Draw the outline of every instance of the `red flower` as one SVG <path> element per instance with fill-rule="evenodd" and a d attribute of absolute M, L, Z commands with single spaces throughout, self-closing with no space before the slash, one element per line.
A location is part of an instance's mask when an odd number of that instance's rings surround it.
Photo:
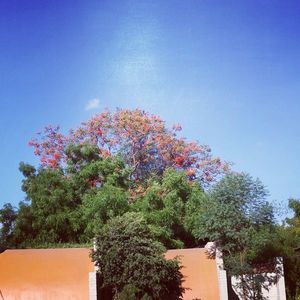
<path fill-rule="evenodd" d="M 96 132 L 97 135 L 102 136 L 103 133 L 101 129 L 98 129 Z"/>
<path fill-rule="evenodd" d="M 61 154 L 56 152 L 57 153 L 54 153 L 53 157 L 57 160 L 59 160 L 61 158 Z"/>
<path fill-rule="evenodd" d="M 48 165 L 52 168 L 56 168 L 58 165 L 57 161 L 53 159 L 48 159 Z"/>
<path fill-rule="evenodd" d="M 177 156 L 175 159 L 176 164 L 179 166 L 181 166 L 183 164 L 184 158 L 181 156 Z"/>

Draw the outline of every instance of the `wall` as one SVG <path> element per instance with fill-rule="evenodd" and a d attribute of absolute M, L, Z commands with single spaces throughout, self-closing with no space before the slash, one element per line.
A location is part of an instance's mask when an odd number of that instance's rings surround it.
<path fill-rule="evenodd" d="M 89 272 L 93 271 L 94 267 L 89 257 L 90 249 L 81 249 L 76 248 L 72 249 L 39 249 L 17 250 L 7 250 L 0 255 L 0 288 L 2 295 L 2 299 L 0 293 L 0 300 L 52 300 L 56 299 L 65 300 L 81 300 L 89 298 Z"/>
<path fill-rule="evenodd" d="M 86 300 L 84 299 L 97 300 L 94 266 L 89 257 L 90 249 L 81 248 L 74 249 L 70 249 L 39 249 L 17 250 L 7 250 L 0 255 L 0 289 L 4 298 L 2 299 L 0 294 L 0 300 L 62 300 Z M 218 300 L 224 298 L 220 298 L 219 277 L 216 261 L 214 258 L 209 258 L 204 248 L 195 248 L 193 249 L 186 249 L 168 250 L 165 256 L 168 259 L 179 257 L 183 266 L 182 271 L 185 280 L 183 285 L 187 289 L 184 295 L 184 300 L 200 299 L 203 300 Z"/>
<path fill-rule="evenodd" d="M 206 249 L 202 248 L 195 248 L 191 249 L 184 249 L 168 250 L 165 257 L 169 259 L 179 256 L 183 265 L 182 272 L 185 277 L 185 281 L 183 285 L 187 289 L 184 295 L 184 300 L 191 300 L 195 299 L 208 300 L 219 300 L 220 298 L 218 276 L 216 262 L 214 258 L 209 258 L 207 254 Z"/>

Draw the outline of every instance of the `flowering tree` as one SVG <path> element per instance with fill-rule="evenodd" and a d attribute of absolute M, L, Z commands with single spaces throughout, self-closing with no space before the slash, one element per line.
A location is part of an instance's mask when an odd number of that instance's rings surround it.
<path fill-rule="evenodd" d="M 63 167 L 69 159 L 66 149 L 71 145 L 77 145 L 92 144 L 96 146 L 101 157 L 106 157 L 120 154 L 126 164 L 132 169 L 131 178 L 137 181 L 141 181 L 149 177 L 149 175 L 161 175 L 166 168 L 171 167 L 180 170 L 184 170 L 190 180 L 199 179 L 203 184 L 207 184 L 215 180 L 217 176 L 227 170 L 228 166 L 217 157 L 213 157 L 208 146 L 199 144 L 195 142 L 187 142 L 184 138 L 178 137 L 178 132 L 181 131 L 181 127 L 178 123 L 169 129 L 165 126 L 165 122 L 159 117 L 148 113 L 139 109 L 131 110 L 124 109 L 113 112 L 106 111 L 96 115 L 86 122 L 82 123 L 79 128 L 70 131 L 68 135 L 64 135 L 59 132 L 59 127 L 48 126 L 35 138 L 30 141 L 29 145 L 34 147 L 34 153 L 40 157 L 41 165 L 46 168 L 54 168 Z"/>

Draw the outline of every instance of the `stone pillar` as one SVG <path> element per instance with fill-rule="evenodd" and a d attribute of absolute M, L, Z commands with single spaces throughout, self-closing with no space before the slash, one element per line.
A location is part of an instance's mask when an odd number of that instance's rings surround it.
<path fill-rule="evenodd" d="M 208 242 L 205 246 L 206 250 L 207 248 L 208 255 L 214 256 L 215 257 L 217 270 L 218 280 L 220 299 L 221 300 L 228 300 L 227 276 L 224 266 L 222 255 L 222 251 L 217 247 L 215 242 Z"/>
<path fill-rule="evenodd" d="M 99 267 L 94 264 L 94 272 L 90 272 L 89 275 L 89 300 L 97 300 L 97 280 L 97 272 L 99 271 Z M 96 238 L 93 238 L 93 250 L 96 251 Z"/>
<path fill-rule="evenodd" d="M 223 261 L 222 254 L 221 250 L 218 248 L 216 248 L 216 261 L 218 277 L 219 282 L 220 300 L 228 300 L 228 296 L 227 279 L 227 275 L 225 270 L 224 269 L 224 265 Z"/>
<path fill-rule="evenodd" d="M 89 300 L 97 300 L 97 279 L 96 272 L 89 272 Z"/>

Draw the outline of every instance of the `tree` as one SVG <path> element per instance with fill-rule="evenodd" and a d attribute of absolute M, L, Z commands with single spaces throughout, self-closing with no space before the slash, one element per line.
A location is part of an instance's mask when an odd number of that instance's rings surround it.
<path fill-rule="evenodd" d="M 16 220 L 17 216 L 17 213 L 15 209 L 10 203 L 6 203 L 0 211 L 0 222 L 2 225 L 0 229 L 0 253 L 2 248 L 3 249 L 7 247 L 10 247 L 12 243 L 12 236 L 14 224 Z"/>
<path fill-rule="evenodd" d="M 286 223 L 278 227 L 277 231 L 278 235 L 277 243 L 280 248 L 281 254 L 283 258 L 284 264 L 285 280 L 287 295 L 290 300 L 300 298 L 300 248 L 300 200 L 296 199 L 289 199 L 289 206 L 292 210 L 294 214 L 293 217 L 286 219 Z"/>
<path fill-rule="evenodd" d="M 59 132 L 59 127 L 48 126 L 40 133 L 38 137 L 31 140 L 29 144 L 34 147 L 34 153 L 40 157 L 41 165 L 44 167 L 57 168 L 61 167 L 72 158 L 66 149 L 71 145 L 81 145 L 86 143 L 94 145 L 97 149 L 99 155 L 103 158 L 117 154 L 121 156 L 126 165 L 130 167 L 131 171 L 131 179 L 140 182 L 154 175 L 161 175 L 166 168 L 171 167 L 180 170 L 184 170 L 187 176 L 192 180 L 198 178 L 204 184 L 208 184 L 218 177 L 219 174 L 227 170 L 228 166 L 218 158 L 212 157 L 208 146 L 203 145 L 193 142 L 188 142 L 176 135 L 181 130 L 181 126 L 177 124 L 170 130 L 166 128 L 164 121 L 155 115 L 137 109 L 135 110 L 118 110 L 114 113 L 107 111 L 97 115 L 81 125 L 78 129 L 70 131 L 69 135 L 64 135 Z"/>
<path fill-rule="evenodd" d="M 190 182 L 186 177 L 184 172 L 180 172 L 170 168 L 164 172 L 160 178 L 155 178 L 148 183 L 148 187 L 145 192 L 138 197 L 131 207 L 135 211 L 142 212 L 145 218 L 149 224 L 153 224 L 158 230 L 157 237 L 168 249 L 175 248 L 192 247 L 197 245 L 196 241 L 192 233 L 194 219 L 201 211 L 203 207 L 203 201 L 206 196 L 203 190 L 197 182 Z"/>
<path fill-rule="evenodd" d="M 212 181 L 227 169 L 227 164 L 211 156 L 209 147 L 189 142 L 177 136 L 180 126 L 176 125 L 170 130 L 160 118 L 137 109 L 132 111 L 128 110 L 118 110 L 114 113 L 104 112 L 95 116 L 75 130 L 71 130 L 69 134 L 65 135 L 59 132 L 59 127 L 48 126 L 34 139 L 28 143 L 34 147 L 34 153 L 40 157 L 40 165 L 36 168 L 30 164 L 20 163 L 20 170 L 24 176 L 22 188 L 26 195 L 26 200 L 20 204 L 15 221 L 11 225 L 15 246 L 38 245 L 53 243 L 72 243 L 85 242 L 93 236 L 95 232 L 111 218 L 115 216 L 121 215 L 129 210 L 137 210 L 132 205 L 138 198 L 147 198 L 154 186 L 154 182 L 160 182 L 165 170 L 170 169 L 183 172 L 186 183 L 198 180 L 204 185 Z M 168 235 L 170 240 L 178 241 L 178 230 L 185 231 L 182 221 L 177 227 L 176 223 L 180 216 L 172 217 L 170 213 L 172 204 L 170 202 L 161 213 L 165 215 L 167 219 L 161 231 Z M 171 192 L 164 192 L 169 200 L 164 205 L 172 199 L 181 205 L 175 195 L 171 197 Z M 182 214 L 178 206 L 176 213 Z M 146 196 L 145 192 L 150 188 Z"/>
<path fill-rule="evenodd" d="M 37 170 L 28 164 L 20 163 L 20 170 L 24 176 L 22 187 L 27 197 L 27 204 L 21 202 L 13 231 L 15 246 L 36 246 L 46 244 L 69 243 L 83 243 L 91 241 L 95 229 L 105 223 L 111 217 L 122 213 L 128 210 L 128 203 L 126 194 L 128 173 L 120 159 L 116 157 L 101 158 L 91 145 L 85 144 L 76 146 L 71 144 L 67 150 L 70 156 L 66 169 L 56 168 L 41 168 Z"/>
<path fill-rule="evenodd" d="M 230 275 L 240 276 L 243 295 L 243 299 L 263 299 L 260 289 L 265 285 L 260 284 L 262 272 L 258 271 L 260 263 L 268 261 L 270 263 L 269 270 L 275 271 L 275 258 L 278 254 L 278 250 L 275 246 L 276 235 L 274 237 L 274 220 L 272 207 L 266 200 L 267 192 L 265 188 L 259 180 L 255 180 L 247 174 L 243 173 L 241 174 L 229 174 L 213 187 L 209 194 L 209 196 L 205 211 L 198 218 L 198 223 L 194 230 L 195 236 L 199 238 L 206 238 L 216 242 L 223 252 L 225 265 Z M 273 282 L 273 278 L 269 278 L 264 274 L 265 281 Z M 250 287 L 248 281 L 251 280 Z"/>
<path fill-rule="evenodd" d="M 290 225 L 290 226 L 297 238 L 300 238 L 300 200 L 296 199 L 289 199 L 289 207 L 292 211 L 293 209 L 294 216 L 291 218 L 289 218 L 286 220 L 288 225 Z"/>
<path fill-rule="evenodd" d="M 181 285 L 183 278 L 177 260 L 166 260 L 163 255 L 166 250 L 161 243 L 155 241 L 152 229 L 147 223 L 140 213 L 127 213 L 121 216 L 111 219 L 100 231 L 96 241 L 96 249 L 92 252 L 92 257 L 98 267 L 101 280 L 101 287 L 102 293 L 106 292 L 106 298 L 110 291 L 112 299 L 164 299 L 169 300 L 182 299 L 182 294 L 184 290 Z M 126 298 L 129 294 L 131 298 Z"/>
<path fill-rule="evenodd" d="M 35 234 L 34 239 L 36 243 L 49 243 L 78 242 L 78 238 L 81 230 L 79 214 L 78 210 L 80 202 L 80 198 L 76 197 L 76 193 L 72 186 L 72 182 L 66 178 L 61 170 L 57 169 L 43 169 L 36 173 L 32 173 L 23 180 L 23 188 L 31 202 L 30 205 L 30 211 L 32 218 L 32 230 Z M 25 166 L 27 169 L 27 165 L 21 164 L 21 171 Z"/>
<path fill-rule="evenodd" d="M 231 252 L 243 249 L 249 238 L 249 234 L 255 231 L 264 225 L 272 225 L 274 221 L 272 206 L 265 200 L 267 192 L 262 184 L 259 180 L 253 180 L 250 175 L 244 173 L 240 174 L 230 174 L 225 177 L 210 190 L 208 200 L 206 203 L 206 209 L 203 214 L 199 216 L 199 223 L 197 228 L 195 228 L 195 233 L 198 237 L 205 236 L 212 240 L 217 241 L 222 247 L 224 251 Z"/>
<path fill-rule="evenodd" d="M 157 230 L 157 237 L 169 248 L 180 248 L 184 246 L 195 246 L 195 240 L 189 228 L 193 214 L 201 205 L 201 198 L 205 194 L 197 181 L 191 183 L 186 176 L 185 172 L 172 169 L 168 169 L 160 176 L 156 176 L 145 182 L 146 190 L 141 189 L 129 180 L 130 171 L 118 156 L 102 158 L 94 146 L 89 144 L 75 145 L 71 144 L 67 149 L 69 157 L 65 168 L 41 168 L 37 170 L 29 164 L 20 163 L 20 171 L 25 175 L 21 186 L 27 197 L 25 202 L 20 203 L 15 222 L 12 227 L 14 247 L 32 247 L 62 243 L 84 243 L 90 241 L 98 230 L 111 218 L 123 214 L 128 211 L 141 211 L 148 222 L 154 225 Z"/>
<path fill-rule="evenodd" d="M 16 220 L 13 229 L 12 236 L 12 243 L 10 246 L 13 248 L 24 248 L 38 246 L 35 240 L 38 234 L 38 228 L 33 228 L 34 218 L 32 213 L 30 204 L 23 201 L 19 203 Z"/>
<path fill-rule="evenodd" d="M 129 210 L 128 198 L 125 191 L 121 188 L 110 184 L 106 184 L 94 193 L 88 193 L 84 198 L 82 206 L 83 210 L 83 217 L 85 221 L 86 227 L 85 234 L 92 239 L 102 226 L 106 224 L 108 220 L 114 217 L 122 215 Z"/>

